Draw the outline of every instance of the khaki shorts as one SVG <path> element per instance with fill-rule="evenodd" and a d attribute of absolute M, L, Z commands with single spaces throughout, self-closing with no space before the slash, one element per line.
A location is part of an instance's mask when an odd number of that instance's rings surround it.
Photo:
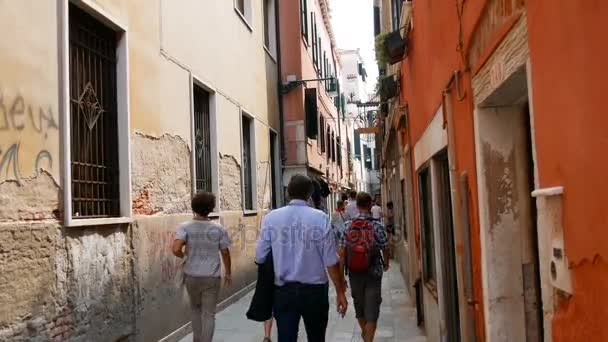
<path fill-rule="evenodd" d="M 381 294 L 382 278 L 372 276 L 366 273 L 361 274 L 351 273 L 349 276 L 350 282 L 351 294 L 354 301 L 354 305 L 357 319 L 361 319 L 370 322 L 378 322 L 380 307 L 382 300 Z"/>

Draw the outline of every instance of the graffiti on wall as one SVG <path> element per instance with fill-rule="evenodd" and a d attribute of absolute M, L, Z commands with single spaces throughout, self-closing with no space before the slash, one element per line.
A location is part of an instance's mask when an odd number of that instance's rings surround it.
<path fill-rule="evenodd" d="M 169 282 L 175 279 L 179 271 L 179 259 L 172 255 L 171 250 L 173 242 L 175 238 L 175 231 L 151 231 L 147 233 L 152 246 L 148 250 L 148 258 L 152 265 L 160 265 L 160 278 L 161 282 Z"/>
<path fill-rule="evenodd" d="M 37 176 L 42 168 L 48 169 L 52 169 L 53 158 L 51 153 L 43 147 L 33 154 L 23 155 L 21 138 L 32 138 L 31 131 L 46 142 L 50 132 L 58 130 L 58 125 L 51 107 L 46 108 L 28 103 L 22 95 L 18 94 L 12 98 L 5 97 L 0 89 L 0 137 L 4 137 L 0 141 L 0 179 L 11 179 L 20 182 L 23 172 L 20 167 L 20 158 L 33 158 L 28 162 L 33 164 L 35 168 L 35 175 Z M 4 138 L 11 136 L 18 136 L 19 138 L 12 140 Z"/>

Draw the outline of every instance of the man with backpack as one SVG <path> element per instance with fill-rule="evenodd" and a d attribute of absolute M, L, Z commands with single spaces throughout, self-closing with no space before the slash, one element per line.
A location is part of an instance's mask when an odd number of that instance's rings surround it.
<path fill-rule="evenodd" d="M 361 328 L 364 342 L 373 342 L 382 299 L 381 294 L 381 285 L 383 272 L 387 271 L 389 267 L 389 245 L 385 230 L 379 220 L 373 219 L 371 214 L 372 198 L 368 193 L 360 192 L 355 199 L 360 214 L 346 224 L 347 228 L 341 240 L 339 247 L 339 253 L 341 261 L 349 277 L 351 292 L 354 302 L 356 317 Z"/>

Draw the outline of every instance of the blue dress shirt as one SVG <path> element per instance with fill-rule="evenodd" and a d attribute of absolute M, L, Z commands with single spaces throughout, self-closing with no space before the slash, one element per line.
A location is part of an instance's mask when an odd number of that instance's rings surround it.
<path fill-rule="evenodd" d="M 274 262 L 275 285 L 282 286 L 286 283 L 296 282 L 306 284 L 324 284 L 328 282 L 326 268 L 339 262 L 336 247 L 336 243 L 328 215 L 309 206 L 305 200 L 292 200 L 287 206 L 274 210 L 266 215 L 262 222 L 262 226 L 256 249 L 256 262 L 260 264 L 264 262 L 265 257 L 272 250 Z"/>

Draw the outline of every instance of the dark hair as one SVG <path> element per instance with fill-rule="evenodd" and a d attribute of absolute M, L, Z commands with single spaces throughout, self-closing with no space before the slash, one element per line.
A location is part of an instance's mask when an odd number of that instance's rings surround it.
<path fill-rule="evenodd" d="M 357 191 L 354 191 L 354 190 L 350 192 L 350 198 L 355 199 L 357 196 Z"/>
<path fill-rule="evenodd" d="M 307 200 L 311 195 L 313 191 L 313 183 L 311 179 L 307 176 L 299 174 L 295 174 L 297 175 L 292 176 L 288 185 L 287 190 L 290 199 L 294 199 Z"/>
<path fill-rule="evenodd" d="M 344 205 L 344 201 L 342 200 L 338 200 L 337 203 L 337 207 L 340 207 Z"/>
<path fill-rule="evenodd" d="M 344 202 L 348 200 L 348 196 L 347 193 L 342 193 L 341 196 L 341 200 Z"/>
<path fill-rule="evenodd" d="M 372 203 L 372 199 L 371 195 L 365 192 L 359 192 L 357 195 L 356 199 L 357 207 L 360 208 L 370 208 Z"/>
<path fill-rule="evenodd" d="M 387 204 L 387 208 L 392 209 L 393 207 L 393 202 L 391 201 L 390 200 Z"/>
<path fill-rule="evenodd" d="M 197 192 L 193 197 L 191 201 L 191 207 L 193 212 L 197 214 L 202 216 L 206 216 L 214 210 L 215 206 L 215 202 L 216 198 L 214 194 L 209 192 Z"/>

